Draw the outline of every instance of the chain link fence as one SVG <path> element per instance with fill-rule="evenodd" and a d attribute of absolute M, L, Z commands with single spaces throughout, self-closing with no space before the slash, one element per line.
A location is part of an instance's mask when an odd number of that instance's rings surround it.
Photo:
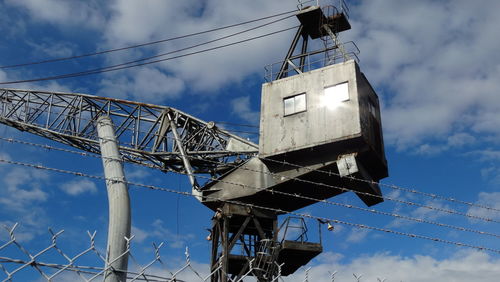
<path fill-rule="evenodd" d="M 77 251 L 65 251 L 66 246 L 61 248 L 64 230 L 56 232 L 49 228 L 49 239 L 45 241 L 40 240 L 36 242 L 42 247 L 35 251 L 26 247 L 27 243 L 23 243 L 22 237 L 16 238 L 17 223 L 10 227 L 6 226 L 0 233 L 0 281 L 102 281 L 107 272 L 123 272 L 122 270 L 105 267 L 106 255 L 104 251 L 96 245 L 96 232 L 87 232 L 87 246 Z M 164 244 L 153 244 L 152 253 L 152 258 L 147 261 L 140 260 L 134 254 L 131 247 L 134 240 L 133 236 L 127 239 L 127 247 L 122 256 L 129 256 L 129 268 L 126 272 L 127 281 L 166 281 L 170 282 L 195 281 L 211 281 L 212 275 L 221 269 L 215 268 L 210 274 L 208 266 L 197 264 L 191 260 L 188 248 L 186 248 L 183 261 L 176 267 L 167 264 L 162 257 L 161 251 Z M 248 281 L 256 281 L 252 272 L 260 270 L 250 262 L 250 268 L 244 276 L 235 280 L 227 279 L 231 282 Z M 304 270 L 303 279 L 294 277 L 293 281 L 313 282 L 310 278 L 310 268 Z M 280 269 L 278 275 L 268 281 L 290 281 L 281 275 Z M 337 281 L 335 272 L 331 272 L 325 281 Z M 362 275 L 353 274 L 352 281 L 362 282 Z M 386 281 L 379 278 L 378 282 Z M 278 265 L 279 269 L 283 265 Z"/>

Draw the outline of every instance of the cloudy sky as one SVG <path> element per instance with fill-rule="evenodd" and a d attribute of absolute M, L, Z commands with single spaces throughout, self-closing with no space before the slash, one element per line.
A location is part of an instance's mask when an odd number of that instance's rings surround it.
<path fill-rule="evenodd" d="M 378 93 L 382 104 L 383 127 L 390 176 L 382 183 L 441 195 L 500 209 L 500 71 L 499 2 L 494 0 L 421 0 L 349 0 L 352 30 L 340 35 L 344 41 L 354 40 L 361 51 L 359 65 Z M 0 2 L 2 40 L 0 44 L 0 67 L 90 53 L 174 37 L 289 11 L 296 9 L 297 1 L 190 0 L 180 1 L 142 0 L 85 1 L 61 0 L 4 0 Z M 261 87 L 265 65 L 280 61 L 288 49 L 294 31 L 290 30 L 257 40 L 205 53 L 119 71 L 74 78 L 16 84 L 1 84 L 0 87 L 78 92 L 172 106 L 202 119 L 253 125 L 258 125 Z M 329 272 L 338 271 L 337 277 L 351 282 L 354 274 L 363 274 L 363 281 L 374 281 L 378 278 L 395 281 L 494 281 L 500 274 L 500 255 L 493 252 L 478 252 L 472 249 L 340 225 L 331 233 L 322 234 L 326 251 L 310 264 L 312 281 L 329 281 Z M 18 237 L 35 249 L 44 246 L 48 226 L 65 230 L 65 237 L 76 250 L 85 245 L 85 230 L 97 230 L 101 235 L 99 242 L 105 244 L 107 207 L 104 183 L 97 181 L 5 164 L 0 166 L 0 223 L 10 226 L 17 221 L 21 224 Z M 139 257 L 149 255 L 145 248 L 153 242 L 166 241 L 167 257 L 182 258 L 184 246 L 189 246 L 197 263 L 207 265 L 209 245 L 204 240 L 211 213 L 192 199 L 131 188 L 134 229 Z M 260 24 L 254 24 L 155 45 L 97 56 L 61 62 L 0 69 L 0 83 L 46 77 L 98 68 L 165 53 L 237 32 Z M 339 207 L 317 205 L 302 210 L 303 213 L 496 249 L 500 249 L 499 237 L 467 232 Z M 100 160 L 39 149 L 34 147 L 0 141 L 0 158 L 39 164 L 101 175 Z M 498 224 L 389 201 L 373 207 L 377 210 L 496 234 L 500 234 Z M 500 221 L 500 212 L 407 192 L 383 186 L 383 191 L 388 197 Z M 127 167 L 127 179 L 186 191 L 191 190 L 184 176 L 160 174 L 146 169 L 132 166 Z M 298 20 L 291 18 L 202 47 L 211 47 L 297 26 Z M 0 137 L 54 145 L 46 140 L 2 126 Z M 356 197 L 346 194 L 333 199 L 338 202 L 364 206 Z M 297 274 L 291 281 L 302 281 L 304 273 Z"/>

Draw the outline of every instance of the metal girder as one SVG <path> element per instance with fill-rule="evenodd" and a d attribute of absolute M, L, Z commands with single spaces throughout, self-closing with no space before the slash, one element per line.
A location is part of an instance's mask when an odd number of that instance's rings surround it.
<path fill-rule="evenodd" d="M 146 165 L 164 171 L 187 172 L 183 162 L 183 155 L 188 157 L 193 173 L 210 173 L 216 176 L 219 171 L 232 168 L 237 164 L 258 153 L 258 145 L 219 128 L 212 122 L 205 122 L 171 107 L 162 106 L 83 94 L 65 93 L 9 89 L 0 89 L 0 123 L 50 139 L 91 153 L 100 153 L 99 140 L 96 130 L 96 121 L 102 115 L 107 115 L 113 120 L 121 154 L 124 161 Z"/>

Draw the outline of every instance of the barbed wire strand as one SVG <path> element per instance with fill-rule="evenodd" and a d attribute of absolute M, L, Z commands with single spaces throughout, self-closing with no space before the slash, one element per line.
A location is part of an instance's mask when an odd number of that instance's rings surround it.
<path fill-rule="evenodd" d="M 350 222 L 342 220 L 323 217 L 280 209 L 256 205 L 233 200 L 223 200 L 209 196 L 202 196 L 206 199 L 210 199 L 221 202 L 244 206 L 252 208 L 256 208 L 275 212 L 279 214 L 286 214 L 327 222 L 335 223 L 363 229 L 372 230 L 411 238 L 415 238 L 463 247 L 471 248 L 483 251 L 487 251 L 500 254 L 500 250 L 488 247 L 481 246 L 460 242 L 448 240 L 437 237 L 433 237 L 405 232 L 389 229 Z M 94 179 L 109 181 L 106 177 L 88 174 L 81 172 L 66 170 L 38 165 L 14 161 L 2 159 L 0 159 L 0 162 L 9 164 L 56 172 Z M 123 183 L 133 186 L 182 195 L 192 197 L 197 197 L 190 193 L 162 187 L 127 181 L 123 181 L 117 180 Z"/>
<path fill-rule="evenodd" d="M 318 202 L 324 202 L 333 205 L 342 205 L 347 208 L 363 210 L 373 213 L 377 213 L 382 215 L 391 216 L 402 219 L 425 223 L 458 230 L 497 237 L 497 234 L 456 226 L 446 224 L 407 216 L 394 213 L 387 213 L 371 209 L 368 209 L 351 205 L 343 204 L 336 202 L 332 202 L 319 199 L 307 198 L 308 200 L 312 200 Z M 459 212 L 454 210 L 444 209 L 413 202 L 397 199 L 385 196 L 380 196 L 381 198 L 410 205 L 443 212 L 463 216 L 488 222 L 500 223 L 500 222 L 490 218 L 476 216 Z M 337 189 L 347 192 L 349 191 L 370 196 L 375 196 L 369 193 L 354 191 L 353 189 L 321 183 L 294 178 L 289 178 L 298 181 L 304 181 L 310 184 L 325 186 L 330 188 Z M 85 153 L 64 149 L 59 151 L 74 153 L 83 156 L 91 156 L 96 158 L 100 158 L 99 155 L 92 155 Z M 37 143 L 23 142 L 29 145 L 36 146 L 41 148 L 57 150 L 57 147 L 50 147 L 47 145 L 35 144 Z M 280 193 L 289 194 L 288 196 L 297 197 L 306 199 L 304 196 L 296 195 L 273 190 L 265 190 L 274 193 Z M 271 173 L 242 167 L 244 169 L 255 172 L 264 173 L 275 175 Z M 214 181 L 214 178 L 197 175 L 198 178 L 202 178 Z M 155 168 L 153 165 L 139 164 L 153 169 Z M 223 164 L 223 163 L 207 160 L 206 161 L 218 164 Z M 241 186 L 241 184 L 233 183 L 228 183 L 228 184 Z M 219 182 L 227 183 L 227 181 L 218 179 Z M 255 187 L 250 187 L 248 188 L 259 189 Z M 0 138 L 3 140 L 6 138 Z"/>
<path fill-rule="evenodd" d="M 411 193 L 435 199 L 438 199 L 447 201 L 461 204 L 473 207 L 477 207 L 489 210 L 500 212 L 500 209 L 493 207 L 470 202 L 457 199 L 436 194 L 423 192 L 418 190 L 403 187 L 392 184 L 386 184 L 379 182 L 362 179 L 351 176 L 342 176 L 338 173 L 333 172 L 329 171 L 325 171 L 320 169 L 311 169 L 306 166 L 302 166 L 297 164 L 290 163 L 285 161 L 278 161 L 270 158 L 262 157 L 260 158 L 266 160 L 276 163 L 284 165 L 288 165 L 297 168 L 302 168 L 310 170 L 315 172 L 319 172 L 325 174 L 332 174 L 338 176 L 360 181 L 371 184 L 375 184 L 393 189 Z"/>
<path fill-rule="evenodd" d="M 288 165 L 297 168 L 303 168 L 312 172 L 319 172 L 324 174 L 333 175 L 358 181 L 370 184 L 374 184 L 392 189 L 406 192 L 419 195 L 430 198 L 442 200 L 459 204 L 467 205 L 467 206 L 480 208 L 493 211 L 500 212 L 498 208 L 482 204 L 475 203 L 462 200 L 441 195 L 419 191 L 414 189 L 407 188 L 393 184 L 387 184 L 380 182 L 372 181 L 347 175 L 348 176 L 341 176 L 340 174 L 333 171 L 327 171 L 319 169 L 312 169 L 306 166 L 291 163 L 284 161 L 278 161 L 270 158 L 264 157 L 258 157 L 261 159 L 276 163 L 283 165 Z M 384 199 L 390 200 L 386 195 Z M 167 137 L 167 138 L 175 139 L 172 137 Z M 125 143 L 130 145 L 132 143 Z M 296 179 L 300 181 L 300 179 Z"/>
<path fill-rule="evenodd" d="M 426 205 L 414 202 L 399 199 L 388 196 L 379 195 L 373 194 L 366 192 L 357 191 L 353 189 L 348 188 L 309 180 L 301 179 L 296 177 L 292 177 L 282 176 L 286 179 L 295 181 L 334 189 L 341 190 L 345 192 L 353 192 L 357 194 L 366 196 L 375 197 L 380 199 L 387 200 L 411 206 L 415 206 L 423 208 L 442 212 L 466 217 L 483 221 L 496 223 L 500 223 L 500 221 L 491 218 L 472 215 L 472 214 L 465 213 L 451 209 L 447 209 L 433 206 Z M 256 170 L 248 168 L 241 166 L 240 168 L 244 170 L 267 174 L 273 176 L 277 175 L 273 173 L 260 170 Z M 222 163 L 210 160 L 206 160 L 204 161 L 222 164 Z M 350 179 L 361 181 L 363 179 L 354 178 Z M 218 182 L 223 180 L 211 179 Z M 341 176 L 335 173 L 331 173 L 334 175 Z M 271 190 L 272 192 L 276 192 L 276 190 Z M 312 172 L 317 170 L 311 169 Z M 233 184 L 234 185 L 242 185 L 240 184 Z M 373 182 L 368 181 L 369 184 Z M 196 177 L 202 177 L 201 175 Z"/>
<path fill-rule="evenodd" d="M 341 190 L 345 192 L 354 192 L 358 194 L 375 197 L 400 203 L 412 206 L 416 206 L 428 209 L 475 219 L 489 222 L 500 223 L 500 221 L 491 218 L 478 216 L 460 212 L 455 210 L 436 207 L 399 199 L 387 196 L 374 195 L 369 193 L 356 191 L 348 188 L 296 178 L 290 177 L 288 179 L 315 185 L 319 185 L 324 187 Z M 426 223 L 454 229 L 497 237 L 499 235 L 481 231 L 475 230 L 422 219 L 414 218 L 408 216 L 391 213 L 390 214 L 394 217 L 405 219 L 413 221 Z M 93 155 L 76 151 L 64 149 L 60 149 L 56 147 L 28 142 L 20 141 L 16 143 L 34 146 L 46 149 L 50 149 L 77 154 L 83 156 L 90 156 L 100 158 L 100 155 Z M 377 213 L 390 216 L 389 213 L 383 214 L 383 212 L 345 204 L 345 207 L 348 208 L 368 211 L 372 213 Z M 260 170 L 254 170 L 249 168 L 241 167 L 241 169 L 261 173 L 268 174 L 274 177 L 273 173 Z M 196 177 L 213 181 L 226 182 L 221 179 L 217 180 L 213 178 L 197 175 Z M 155 169 L 154 165 L 141 164 L 137 163 L 131 163 Z M 232 165 L 224 163 L 210 160 L 205 160 L 205 161 L 217 164 Z M 15 142 L 12 138 L 0 138 L 0 140 Z M 307 200 L 322 201 L 321 199 L 307 198 Z M 336 202 L 331 202 L 331 204 L 340 205 L 344 205 Z M 268 190 L 273 193 L 277 193 L 280 191 L 272 190 Z M 241 184 L 229 183 L 229 184 L 242 186 Z M 353 178 L 360 181 L 362 179 Z M 234 167 L 239 167 L 238 165 L 234 165 Z M 258 189 L 257 187 L 253 187 L 253 189 Z M 300 195 L 295 195 L 296 197 L 300 197 Z"/>

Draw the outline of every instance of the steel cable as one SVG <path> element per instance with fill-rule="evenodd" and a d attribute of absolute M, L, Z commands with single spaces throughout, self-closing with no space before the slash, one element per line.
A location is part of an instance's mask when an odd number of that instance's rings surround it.
<path fill-rule="evenodd" d="M 404 232 L 361 224 L 335 219 L 294 212 L 273 208 L 231 200 L 222 200 L 208 196 L 204 196 L 205 199 L 217 200 L 221 202 L 265 210 L 271 211 L 280 214 L 286 214 L 318 220 L 322 222 L 328 222 L 340 224 L 363 229 L 371 230 L 403 236 L 411 238 L 416 238 L 458 246 L 471 248 L 483 251 L 487 251 L 500 254 L 500 250 L 492 248 L 443 239 L 442 238 Z M 94 179 L 109 181 L 106 177 L 87 174 L 86 173 L 60 169 L 47 167 L 39 165 L 7 160 L 0 158 L 0 162 L 10 164 L 56 172 Z M 147 188 L 153 190 L 167 192 L 192 197 L 197 197 L 190 193 L 157 186 L 127 181 L 122 181 L 114 179 L 113 181 L 119 181 L 132 186 Z"/>

